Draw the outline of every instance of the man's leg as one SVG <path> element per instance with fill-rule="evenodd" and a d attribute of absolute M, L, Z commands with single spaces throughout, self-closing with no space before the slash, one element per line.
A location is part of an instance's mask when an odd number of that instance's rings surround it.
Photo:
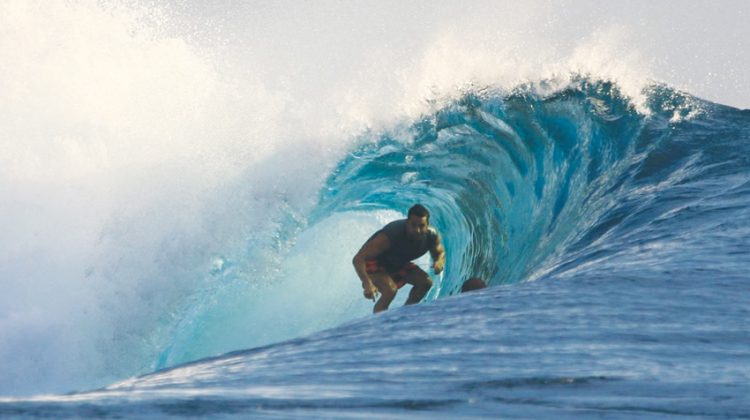
<path fill-rule="evenodd" d="M 388 274 L 384 272 L 370 273 L 369 276 L 378 290 L 381 296 L 374 307 L 373 312 L 376 313 L 387 310 L 390 304 L 396 295 L 398 288 L 396 284 Z"/>
<path fill-rule="evenodd" d="M 413 286 L 405 305 L 408 305 L 418 303 L 425 296 L 432 286 L 432 282 L 428 274 L 418 267 L 414 267 L 407 275 L 404 280 Z"/>

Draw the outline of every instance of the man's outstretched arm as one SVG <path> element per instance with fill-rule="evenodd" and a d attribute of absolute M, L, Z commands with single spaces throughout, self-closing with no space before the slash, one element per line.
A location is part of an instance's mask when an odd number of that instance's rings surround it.
<path fill-rule="evenodd" d="M 439 274 L 443 271 L 445 263 L 445 252 L 440 235 L 438 234 L 436 242 L 434 246 L 430 251 L 431 256 L 433 261 L 433 269 L 435 274 Z"/>
<path fill-rule="evenodd" d="M 369 299 L 373 299 L 377 293 L 377 289 L 367 273 L 366 266 L 366 261 L 377 257 L 389 248 L 390 244 L 388 237 L 384 234 L 380 233 L 365 243 L 354 257 L 352 262 L 356 272 L 362 282 L 363 292 L 364 296 Z"/>

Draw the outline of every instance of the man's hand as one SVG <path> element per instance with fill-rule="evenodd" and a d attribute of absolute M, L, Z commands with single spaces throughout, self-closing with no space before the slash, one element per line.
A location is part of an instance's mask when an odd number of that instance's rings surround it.
<path fill-rule="evenodd" d="M 439 258 L 438 260 L 434 262 L 433 266 L 433 270 L 435 274 L 439 274 L 443 271 L 445 262 L 445 258 Z"/>
<path fill-rule="evenodd" d="M 376 298 L 378 291 L 377 289 L 371 281 L 367 281 L 362 283 L 364 297 L 371 300 Z"/>
<path fill-rule="evenodd" d="M 365 243 L 352 260 L 353 265 L 358 276 L 362 283 L 363 291 L 365 298 L 374 300 L 378 293 L 377 289 L 373 284 L 367 272 L 367 261 L 375 259 L 391 246 L 387 235 L 381 232 L 376 235 Z"/>

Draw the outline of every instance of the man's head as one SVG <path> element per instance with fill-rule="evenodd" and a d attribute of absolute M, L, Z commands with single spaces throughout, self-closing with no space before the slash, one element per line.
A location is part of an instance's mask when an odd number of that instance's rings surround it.
<path fill-rule="evenodd" d="M 429 221 L 430 215 L 428 210 L 420 204 L 417 204 L 409 209 L 406 226 L 407 234 L 411 239 L 418 239 L 425 236 L 429 227 Z"/>
<path fill-rule="evenodd" d="M 471 291 L 485 288 L 486 286 L 485 282 L 481 278 L 473 277 L 466 281 L 462 286 L 461 292 L 467 292 Z"/>

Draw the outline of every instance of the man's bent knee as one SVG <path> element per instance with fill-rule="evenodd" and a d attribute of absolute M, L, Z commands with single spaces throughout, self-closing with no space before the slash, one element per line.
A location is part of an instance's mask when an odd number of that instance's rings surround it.
<path fill-rule="evenodd" d="M 379 288 L 380 292 L 384 298 L 390 299 L 394 298 L 398 290 L 398 287 L 394 284 L 387 284 Z"/>
<path fill-rule="evenodd" d="M 378 290 L 383 297 L 387 299 L 393 299 L 398 291 L 398 287 L 389 276 L 385 275 L 381 275 L 379 276 L 372 276 L 373 281 Z"/>
<path fill-rule="evenodd" d="M 414 287 L 425 288 L 429 290 L 432 286 L 432 281 L 430 277 L 423 271 L 419 270 L 414 273 L 411 277 L 411 281 L 410 282 Z"/>

